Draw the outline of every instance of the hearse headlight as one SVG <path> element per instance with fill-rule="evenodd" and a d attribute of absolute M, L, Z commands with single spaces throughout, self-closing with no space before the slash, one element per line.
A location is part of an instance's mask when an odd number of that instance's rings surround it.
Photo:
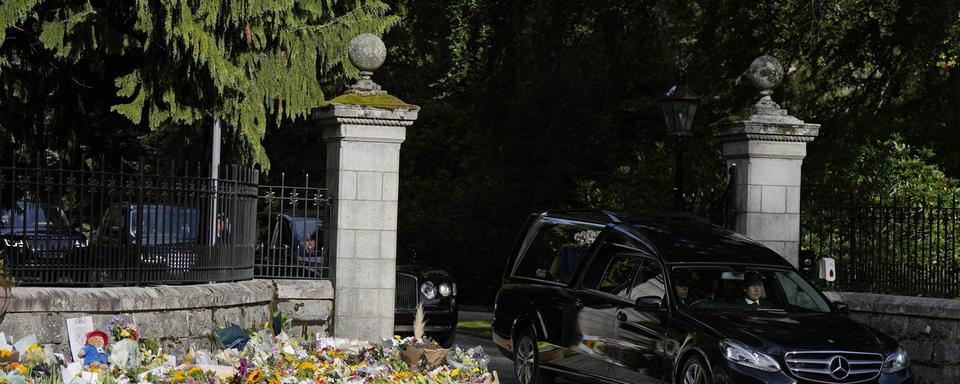
<path fill-rule="evenodd" d="M 426 281 L 421 285 L 420 290 L 421 292 L 426 299 L 434 299 L 436 296 L 436 289 L 433 283 L 429 281 Z"/>
<path fill-rule="evenodd" d="M 8 247 L 18 248 L 22 248 L 25 247 L 25 242 L 22 240 L 16 240 L 4 239 L 4 244 Z"/>
<path fill-rule="evenodd" d="M 896 373 L 909 367 L 909 357 L 906 351 L 899 346 L 896 351 L 888 356 L 883 363 L 882 372 L 885 373 Z"/>
<path fill-rule="evenodd" d="M 452 294 L 452 290 L 450 285 L 446 283 L 441 283 L 439 286 L 438 290 L 441 296 L 443 297 L 447 297 L 451 295 Z"/>
<path fill-rule="evenodd" d="M 779 364 L 770 356 L 762 352 L 756 351 L 736 342 L 728 340 L 720 341 L 721 351 L 726 359 L 737 364 L 769 372 L 776 372 L 781 370 Z"/>

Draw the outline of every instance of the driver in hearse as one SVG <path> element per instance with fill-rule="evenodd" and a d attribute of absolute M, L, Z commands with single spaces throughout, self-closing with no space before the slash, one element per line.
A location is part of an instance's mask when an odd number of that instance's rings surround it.
<path fill-rule="evenodd" d="M 763 283 L 759 274 L 755 272 L 747 272 L 744 277 L 743 285 L 744 297 L 744 304 L 750 306 L 757 308 L 768 308 L 770 304 L 765 301 L 761 302 L 761 298 L 763 294 Z"/>
<path fill-rule="evenodd" d="M 674 284 L 678 303 L 681 304 L 686 305 L 690 303 L 690 300 L 688 300 L 689 294 L 689 278 L 686 276 L 678 276 Z"/>

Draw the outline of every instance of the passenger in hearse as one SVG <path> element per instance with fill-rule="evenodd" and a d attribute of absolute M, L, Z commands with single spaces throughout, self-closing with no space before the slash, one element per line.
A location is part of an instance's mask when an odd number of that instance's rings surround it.
<path fill-rule="evenodd" d="M 689 284 L 687 279 L 683 277 L 678 277 L 674 283 L 676 294 L 677 300 L 679 305 L 685 305 L 689 304 L 688 300 L 689 294 Z"/>
<path fill-rule="evenodd" d="M 769 307 L 769 303 L 765 299 L 761 300 L 763 293 L 763 283 L 760 275 L 755 272 L 747 272 L 744 277 L 743 286 L 743 290 L 744 294 L 743 303 L 749 306 L 752 306 L 756 308 L 765 308 Z"/>

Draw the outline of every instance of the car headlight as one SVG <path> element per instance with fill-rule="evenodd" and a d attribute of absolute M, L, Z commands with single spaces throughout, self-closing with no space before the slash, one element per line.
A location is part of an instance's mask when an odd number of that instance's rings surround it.
<path fill-rule="evenodd" d="M 781 370 L 779 364 L 769 355 L 751 349 L 736 342 L 728 340 L 720 341 L 720 347 L 723 354 L 726 359 L 737 364 L 769 372 L 776 372 Z"/>
<path fill-rule="evenodd" d="M 436 296 L 436 289 L 433 283 L 428 280 L 421 285 L 420 290 L 426 299 L 434 299 Z"/>
<path fill-rule="evenodd" d="M 452 284 L 452 293 L 455 297 L 457 294 L 457 286 L 455 282 L 453 283 Z"/>
<path fill-rule="evenodd" d="M 17 248 L 21 248 L 25 247 L 25 244 L 23 240 L 16 240 L 4 239 L 4 244 L 9 247 Z"/>
<path fill-rule="evenodd" d="M 439 286 L 439 292 L 442 297 L 447 297 L 451 295 L 452 291 L 452 290 L 449 284 L 445 283 L 441 283 Z"/>
<path fill-rule="evenodd" d="M 909 357 L 906 351 L 899 346 L 896 351 L 888 356 L 884 361 L 882 368 L 882 373 L 895 373 L 909 367 Z"/>

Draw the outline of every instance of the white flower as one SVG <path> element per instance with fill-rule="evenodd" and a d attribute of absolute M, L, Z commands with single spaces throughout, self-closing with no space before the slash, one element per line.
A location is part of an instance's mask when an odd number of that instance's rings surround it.
<path fill-rule="evenodd" d="M 578 245 L 591 245 L 598 236 L 600 232 L 596 230 L 585 230 L 580 232 L 579 232 L 574 235 L 574 239 Z"/>

